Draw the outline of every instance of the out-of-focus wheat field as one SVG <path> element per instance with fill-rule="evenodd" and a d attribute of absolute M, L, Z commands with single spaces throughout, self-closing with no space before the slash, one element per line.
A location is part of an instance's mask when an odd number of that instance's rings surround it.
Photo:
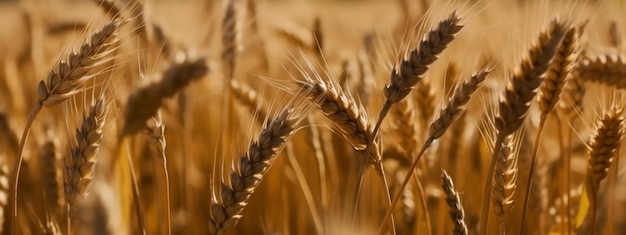
<path fill-rule="evenodd" d="M 2 234 L 531 234 L 621 234 L 626 232 L 626 198 L 621 143 L 625 128 L 623 91 L 626 87 L 625 2 L 616 1 L 483 0 L 479 1 L 413 0 L 325 1 L 307 0 L 198 0 L 194 1 L 152 0 L 26 0 L 0 2 L 0 217 Z"/>

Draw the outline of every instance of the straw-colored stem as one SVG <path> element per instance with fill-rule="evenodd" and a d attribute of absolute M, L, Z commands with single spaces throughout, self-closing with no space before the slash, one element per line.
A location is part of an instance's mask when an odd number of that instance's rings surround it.
<path fill-rule="evenodd" d="M 523 205 L 523 211 L 522 215 L 521 222 L 520 234 L 526 234 L 527 227 L 525 226 L 526 222 L 527 213 L 529 200 L 531 191 L 531 187 L 534 173 L 536 164 L 536 159 L 540 142 L 542 135 L 542 131 L 544 127 L 547 115 L 541 115 L 535 139 L 533 146 L 528 179 L 526 184 L 526 188 Z"/>
<path fill-rule="evenodd" d="M 496 160 L 497 154 L 501 151 L 503 142 L 504 142 L 505 136 L 498 136 L 495 142 L 494 148 L 490 160 L 490 166 L 489 166 L 484 190 L 481 217 L 480 219 L 481 223 L 479 232 L 483 234 L 487 234 L 486 232 L 488 228 L 489 216 L 489 212 L 491 201 L 491 189 L 493 180 L 493 176 L 495 167 L 497 161 Z"/>
<path fill-rule="evenodd" d="M 121 154 L 125 155 L 131 177 L 131 186 L 133 206 L 135 211 L 135 214 L 139 228 L 143 235 L 147 234 L 146 233 L 145 221 L 141 207 L 140 202 L 139 190 L 138 188 L 135 171 L 134 172 L 134 167 L 130 153 L 128 145 L 130 140 L 129 136 L 124 136 L 120 139 L 119 146 L 118 152 L 119 151 L 117 156 L 120 156 Z"/>
<path fill-rule="evenodd" d="M 23 158 L 22 153 L 27 139 L 30 132 L 31 126 L 40 110 L 42 109 L 43 105 L 41 102 L 37 102 L 29 114 L 19 145 L 17 155 L 18 158 L 13 169 L 13 183 L 10 188 L 9 198 L 10 196 L 9 204 L 12 212 L 12 216 L 8 216 L 10 219 L 10 234 L 14 235 L 16 231 L 17 220 L 18 210 L 18 193 L 19 179 Z"/>
<path fill-rule="evenodd" d="M 401 199 L 402 194 L 401 190 L 405 188 L 412 176 L 416 169 L 420 159 L 426 151 L 430 146 L 435 139 L 429 137 L 425 142 L 422 148 L 417 155 L 416 159 L 412 163 L 409 169 L 405 178 L 399 188 L 400 190 L 399 192 L 395 194 L 390 206 L 387 210 L 383 219 L 382 223 L 379 227 L 378 234 L 383 234 L 385 228 L 387 223 L 391 217 L 392 214 L 395 207 Z"/>

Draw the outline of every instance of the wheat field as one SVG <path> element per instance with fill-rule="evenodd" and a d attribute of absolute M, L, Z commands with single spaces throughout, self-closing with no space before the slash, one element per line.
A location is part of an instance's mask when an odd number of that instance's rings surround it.
<path fill-rule="evenodd" d="M 0 2 L 0 230 L 2 234 L 577 234 L 622 234 L 626 229 L 626 190 L 621 145 L 626 125 L 624 90 L 626 85 L 625 1 L 613 0 L 561 1 L 541 0 L 343 0 L 216 0 L 178 1 L 156 0 L 26 0 Z"/>

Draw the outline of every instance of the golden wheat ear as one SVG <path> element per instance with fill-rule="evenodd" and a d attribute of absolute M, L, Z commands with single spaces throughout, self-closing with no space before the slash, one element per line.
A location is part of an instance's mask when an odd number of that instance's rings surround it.
<path fill-rule="evenodd" d="M 465 222 L 465 212 L 458 193 L 455 189 L 455 187 L 451 177 L 449 175 L 444 169 L 441 176 L 442 184 L 442 188 L 444 192 L 446 197 L 446 201 L 450 210 L 449 213 L 451 219 L 454 225 L 453 234 L 462 235 L 467 235 L 468 231 L 467 226 Z"/>
<path fill-rule="evenodd" d="M 195 59 L 191 59 L 184 57 L 182 60 L 174 62 L 167 70 L 163 72 L 161 80 L 138 89 L 131 94 L 124 111 L 124 117 L 125 123 L 122 131 L 122 135 L 131 135 L 138 132 L 144 128 L 147 120 L 155 115 L 162 104 L 164 99 L 173 96 L 181 89 L 185 87 L 193 81 L 201 79 L 208 73 L 209 69 L 204 58 Z"/>
<path fill-rule="evenodd" d="M 288 107 L 280 112 L 277 116 L 266 122 L 257 139 L 251 142 L 246 153 L 238 158 L 237 167 L 234 167 L 228 177 L 221 182 L 221 187 L 214 193 L 212 197 L 210 213 L 209 230 L 211 234 L 222 234 L 228 229 L 235 226 L 242 216 L 242 212 L 252 194 L 256 189 L 278 155 L 294 132 L 299 119 L 296 114 L 294 108 Z"/>
<path fill-rule="evenodd" d="M 555 19 L 551 21 L 548 29 L 541 32 L 538 39 L 531 47 L 519 66 L 514 72 L 508 83 L 503 96 L 501 96 L 498 106 L 498 112 L 494 121 L 494 125 L 497 131 L 494 144 L 494 148 L 491 159 L 484 188 L 483 204 L 481 220 L 481 233 L 487 233 L 487 229 L 491 202 L 491 189 L 494 171 L 496 165 L 495 156 L 499 153 L 505 138 L 520 128 L 526 117 L 530 107 L 530 103 L 536 96 L 537 90 L 543 81 L 542 75 L 549 69 L 550 63 L 556 52 L 557 48 L 565 34 L 569 24 Z"/>
<path fill-rule="evenodd" d="M 576 76 L 583 80 L 588 81 L 595 82 L 620 89 L 626 89 L 626 59 L 622 56 L 603 55 L 593 58 L 585 58 L 579 63 L 575 70 Z"/>
<path fill-rule="evenodd" d="M 19 145 L 17 155 L 18 159 L 15 163 L 13 174 L 10 197 L 10 204 L 12 207 L 13 214 L 10 228 L 12 229 L 11 234 L 15 234 L 17 215 L 17 206 L 19 179 L 23 158 L 22 153 L 24 146 L 30 132 L 30 128 L 36 117 L 43 107 L 51 107 L 59 104 L 81 91 L 87 81 L 91 81 L 100 70 L 101 66 L 116 59 L 115 53 L 119 46 L 120 35 L 118 33 L 119 27 L 125 22 L 119 19 L 114 19 L 106 24 L 99 30 L 92 34 L 80 47 L 78 51 L 72 51 L 65 60 L 61 59 L 56 63 L 46 79 L 39 82 L 37 90 L 37 101 L 34 106 L 29 115 Z"/>
<path fill-rule="evenodd" d="M 64 185 L 69 217 L 72 224 L 76 224 L 78 215 L 76 208 L 78 201 L 88 193 L 92 183 L 97 159 L 96 157 L 100 147 L 104 134 L 104 130 L 108 108 L 107 100 L 103 97 L 101 97 L 92 104 L 87 115 L 83 119 L 81 126 L 76 131 L 74 142 L 71 146 L 70 154 L 65 158 Z"/>

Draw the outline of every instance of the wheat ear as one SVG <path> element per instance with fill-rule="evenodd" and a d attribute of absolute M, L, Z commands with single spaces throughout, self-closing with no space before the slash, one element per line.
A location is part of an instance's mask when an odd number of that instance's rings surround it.
<path fill-rule="evenodd" d="M 550 24 L 549 29 L 541 33 L 537 42 L 530 48 L 529 53 L 522 61 L 519 68 L 515 71 L 507 86 L 503 96 L 500 99 L 498 113 L 495 119 L 494 123 L 497 133 L 493 155 L 491 158 L 485 185 L 484 189 L 483 204 L 481 222 L 481 233 L 486 233 L 491 199 L 490 191 L 496 162 L 494 156 L 499 152 L 505 137 L 517 130 L 522 124 L 527 115 L 530 103 L 536 94 L 536 90 L 544 79 L 540 76 L 548 70 L 550 61 L 556 52 L 556 49 L 564 35 L 566 28 L 565 24 L 554 19 Z"/>
<path fill-rule="evenodd" d="M 71 52 L 66 60 L 62 60 L 58 61 L 48 75 L 47 79 L 39 82 L 37 92 L 38 99 L 28 117 L 17 152 L 18 159 L 15 164 L 13 171 L 10 199 L 10 204 L 12 208 L 13 214 L 11 221 L 11 234 L 15 234 L 17 215 L 17 206 L 19 179 L 23 158 L 22 153 L 26 140 L 30 132 L 30 128 L 40 110 L 44 107 L 51 107 L 59 104 L 80 91 L 85 82 L 92 79 L 95 75 L 88 73 L 101 65 L 116 59 L 114 54 L 118 46 L 116 45 L 120 38 L 118 33 L 118 29 L 122 23 L 120 19 L 115 19 L 104 25 L 99 31 L 92 34 L 86 42 L 82 44 L 77 52 Z"/>
<path fill-rule="evenodd" d="M 355 150 L 360 151 L 365 150 L 368 143 L 373 137 L 371 129 L 371 125 L 367 117 L 367 113 L 362 105 L 358 104 L 356 100 L 339 88 L 332 82 L 327 82 L 318 77 L 304 76 L 306 80 L 296 82 L 302 91 L 298 93 L 305 97 L 317 107 L 320 112 L 330 120 L 331 120 L 336 128 L 346 141 L 352 145 Z M 381 158 L 375 154 L 369 157 L 371 162 L 378 162 Z M 376 153 L 379 151 L 372 151 Z"/>
<path fill-rule="evenodd" d="M 624 122 L 623 109 L 613 106 L 608 112 L 604 113 L 600 120 L 597 122 L 589 141 L 589 163 L 587 169 L 586 185 L 587 189 L 585 191 L 590 199 L 591 221 L 591 231 L 595 234 L 596 228 L 597 194 L 601 181 L 606 178 L 615 156 L 618 149 L 621 144 L 622 138 L 624 134 Z"/>
<path fill-rule="evenodd" d="M 71 225 L 75 223 L 77 217 L 76 208 L 79 198 L 85 196 L 88 192 L 92 182 L 96 161 L 96 156 L 99 150 L 102 141 L 108 108 L 107 101 L 102 96 L 91 105 L 89 112 L 84 118 L 80 128 L 76 130 L 75 138 L 71 148 L 70 153 L 65 159 L 64 184 L 66 201 L 67 199 L 68 213 Z"/>
<path fill-rule="evenodd" d="M 544 80 L 539 90 L 538 99 L 539 106 L 541 113 L 538 127 L 533 145 L 528 178 L 526 182 L 526 190 L 524 195 L 522 219 L 522 227 L 521 232 L 525 232 L 525 220 L 532 187 L 532 182 L 535 174 L 536 160 L 539 147 L 541 140 L 543 129 L 549 113 L 551 113 L 559 99 L 564 84 L 569 74 L 569 72 L 576 58 L 574 53 L 577 48 L 576 43 L 577 31 L 577 27 L 570 27 L 566 32 L 553 58 Z"/>
<path fill-rule="evenodd" d="M 219 190 L 212 195 L 211 207 L 210 212 L 209 230 L 211 234 L 221 234 L 226 230 L 236 225 L 236 224 L 242 216 L 241 213 L 247 204 L 250 197 L 259 184 L 286 143 L 293 133 L 298 120 L 295 115 L 293 107 L 282 110 L 273 120 L 268 120 L 259 135 L 257 140 L 251 142 L 246 153 L 238 159 L 237 167 L 232 168 L 228 178 L 222 182 Z"/>
<path fill-rule="evenodd" d="M 458 235 L 467 235 L 468 231 L 467 226 L 464 220 L 465 218 L 465 213 L 458 193 L 455 189 L 452 179 L 447 172 L 443 169 L 441 177 L 442 183 L 442 188 L 446 196 L 446 201 L 450 209 L 449 215 L 452 220 L 454 224 L 453 234 Z"/>
<path fill-rule="evenodd" d="M 402 194 L 401 193 L 408 184 L 418 164 L 421 157 L 430 146 L 434 140 L 438 139 L 445 133 L 448 128 L 463 112 L 472 95 L 479 87 L 489 73 L 489 69 L 473 74 L 469 80 L 465 82 L 455 89 L 453 96 L 449 99 L 446 105 L 431 124 L 429 128 L 429 137 L 424 143 L 421 149 L 414 159 L 399 189 L 399 193 L 396 193 L 391 203 L 391 205 L 387 211 L 383 220 L 383 224 L 379 227 L 378 234 L 382 233 L 387 222 L 400 199 Z"/>
<path fill-rule="evenodd" d="M 621 89 L 626 89 L 626 62 L 623 56 L 616 56 L 602 55 L 595 58 L 586 58 L 581 61 L 576 68 L 575 71 L 580 79 L 587 81 L 595 82 Z"/>
<path fill-rule="evenodd" d="M 63 198 L 63 173 L 61 165 L 62 159 L 57 149 L 58 145 L 54 140 L 55 137 L 49 136 L 45 143 L 41 146 L 39 155 L 41 175 L 41 179 L 45 186 L 43 186 L 46 211 L 56 214 L 59 212 L 59 209 L 65 202 Z"/>
<path fill-rule="evenodd" d="M 514 199 L 517 187 L 518 167 L 518 159 L 516 149 L 515 140 L 513 135 L 509 135 L 502 144 L 504 144 L 497 155 L 495 173 L 494 175 L 491 193 L 493 198 L 494 210 L 499 219 L 499 226 L 500 234 L 504 234 L 506 230 L 505 218 L 504 215 L 512 210 L 514 203 Z"/>
<path fill-rule="evenodd" d="M 413 152 L 417 147 L 418 142 L 417 137 L 417 128 L 415 120 L 414 107 L 411 99 L 404 99 L 396 104 L 394 108 L 392 108 L 392 114 L 395 118 L 395 127 L 399 142 L 400 146 L 402 146 L 402 150 L 407 158 L 410 159 L 410 157 Z"/>
<path fill-rule="evenodd" d="M 125 124 L 122 132 L 122 136 L 131 135 L 143 129 L 147 120 L 155 115 L 162 104 L 164 99 L 175 95 L 181 89 L 185 87 L 193 81 L 198 80 L 205 76 L 209 69 L 204 58 L 196 59 L 190 59 L 182 57 L 176 61 L 163 73 L 160 81 L 148 85 L 137 90 L 130 95 L 124 111 L 124 116 Z"/>

